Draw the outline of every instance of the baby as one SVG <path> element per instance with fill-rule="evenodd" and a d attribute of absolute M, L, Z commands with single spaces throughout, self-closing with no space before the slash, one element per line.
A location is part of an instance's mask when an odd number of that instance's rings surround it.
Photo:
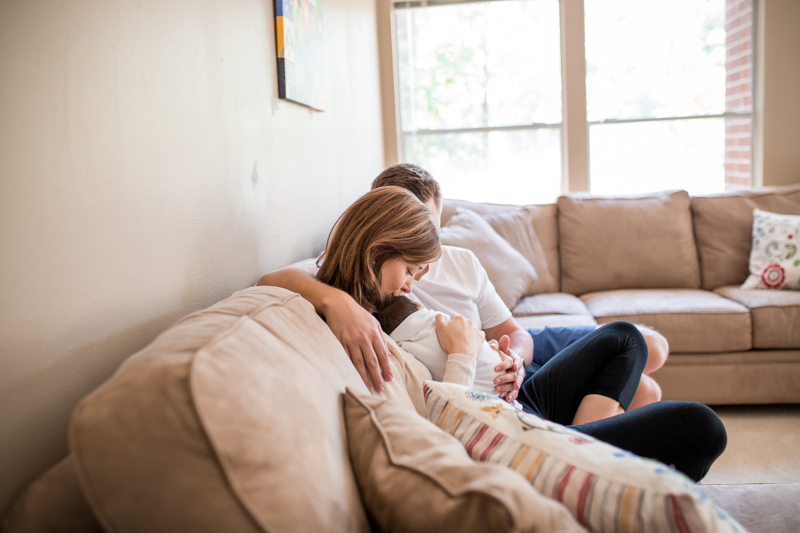
<path fill-rule="evenodd" d="M 381 305 L 375 315 L 383 330 L 400 346 L 411 354 L 429 369 L 434 380 L 443 381 L 448 353 L 441 347 L 435 327 L 435 318 L 438 312 L 422 308 L 418 304 L 403 296 L 390 296 Z M 493 381 L 499 373 L 493 369 L 503 361 L 500 356 L 485 340 L 477 359 L 475 379 L 472 388 L 498 397 Z"/>

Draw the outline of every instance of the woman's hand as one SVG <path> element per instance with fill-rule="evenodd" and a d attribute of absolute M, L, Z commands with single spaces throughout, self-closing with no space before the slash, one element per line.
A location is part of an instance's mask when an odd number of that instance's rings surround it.
<path fill-rule="evenodd" d="M 370 381 L 378 393 L 384 389 L 384 381 L 391 381 L 392 376 L 387 347 L 384 339 L 382 330 L 377 320 L 351 298 L 342 292 L 337 300 L 335 307 L 328 310 L 325 315 L 327 324 L 342 345 L 368 389 L 370 388 Z"/>
<path fill-rule="evenodd" d="M 495 371 L 502 374 L 494 379 L 495 386 L 495 390 L 509 403 L 514 401 L 517 397 L 525 376 L 525 367 L 524 360 L 509 348 L 510 340 L 508 336 L 504 335 L 497 341 L 493 340 L 489 341 L 489 345 L 498 352 L 502 360 L 500 364 L 495 367 Z"/>
<path fill-rule="evenodd" d="M 484 333 L 475 326 L 470 320 L 458 315 L 449 318 L 445 315 L 441 314 L 437 314 L 435 318 L 436 322 L 436 330 L 441 347 L 448 353 L 458 353 L 477 358 L 484 341 Z"/>

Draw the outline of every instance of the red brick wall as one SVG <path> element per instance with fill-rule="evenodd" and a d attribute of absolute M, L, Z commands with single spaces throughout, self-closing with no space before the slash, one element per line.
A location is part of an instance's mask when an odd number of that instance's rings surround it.
<path fill-rule="evenodd" d="M 726 0 L 726 111 L 752 112 L 753 9 L 752 0 Z M 725 177 L 726 189 L 746 187 L 751 185 L 751 138 L 752 122 L 751 117 L 725 118 Z"/>

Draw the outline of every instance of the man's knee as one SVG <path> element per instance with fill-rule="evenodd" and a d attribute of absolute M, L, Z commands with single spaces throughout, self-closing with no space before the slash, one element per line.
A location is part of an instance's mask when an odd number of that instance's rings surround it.
<path fill-rule="evenodd" d="M 628 410 L 661 401 L 662 393 L 661 389 L 657 382 L 647 375 L 643 374 L 641 378 L 633 399 Z"/>
<path fill-rule="evenodd" d="M 635 324 L 636 328 L 640 331 L 644 338 L 648 349 L 648 357 L 644 372 L 649 374 L 660 368 L 665 362 L 669 353 L 669 345 L 667 339 L 661 334 L 652 328 L 639 324 Z"/>

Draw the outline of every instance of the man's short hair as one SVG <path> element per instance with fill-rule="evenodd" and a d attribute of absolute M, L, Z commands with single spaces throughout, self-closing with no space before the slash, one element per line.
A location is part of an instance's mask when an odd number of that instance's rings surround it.
<path fill-rule="evenodd" d="M 441 189 L 437 181 L 427 171 L 416 165 L 408 163 L 401 163 L 389 167 L 382 172 L 372 183 L 372 189 L 387 186 L 396 186 L 404 188 L 413 193 L 418 199 L 424 203 L 432 198 L 435 200 L 437 207 L 441 208 L 442 200 L 442 196 Z"/>

